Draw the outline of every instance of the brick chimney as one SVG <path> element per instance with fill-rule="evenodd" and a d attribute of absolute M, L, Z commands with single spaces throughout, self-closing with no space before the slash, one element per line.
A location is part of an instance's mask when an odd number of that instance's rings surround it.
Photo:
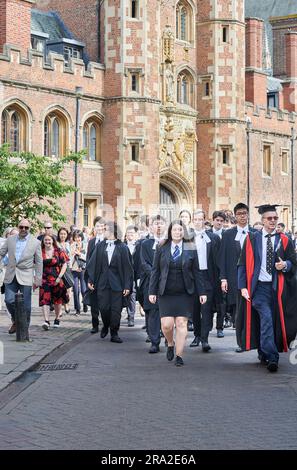
<path fill-rule="evenodd" d="M 31 7 L 35 4 L 35 0 L 0 0 L 0 52 L 2 52 L 4 44 L 8 44 L 16 46 L 21 49 L 23 54 L 27 54 L 27 50 L 30 48 L 31 42 Z"/>
<path fill-rule="evenodd" d="M 263 33 L 264 21 L 260 19 L 256 18 L 247 18 L 246 21 L 246 68 L 253 68 L 262 70 L 263 58 Z"/>
<path fill-rule="evenodd" d="M 291 31 L 285 35 L 285 51 L 284 51 L 286 59 L 286 78 L 283 84 L 284 104 L 285 109 L 292 112 L 297 112 L 297 32 L 293 32 Z"/>
<path fill-rule="evenodd" d="M 266 107 L 267 103 L 267 74 L 263 70 L 263 44 L 264 22 L 263 20 L 256 18 L 246 18 L 246 101 Z"/>

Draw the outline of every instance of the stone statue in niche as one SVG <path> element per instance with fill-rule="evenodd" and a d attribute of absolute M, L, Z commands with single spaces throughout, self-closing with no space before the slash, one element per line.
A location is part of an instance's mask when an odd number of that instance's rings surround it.
<path fill-rule="evenodd" d="M 173 103 L 174 101 L 174 82 L 175 84 L 174 77 L 174 73 L 173 73 L 171 64 L 167 64 L 167 66 L 165 72 L 166 92 L 166 102 L 169 103 Z"/>

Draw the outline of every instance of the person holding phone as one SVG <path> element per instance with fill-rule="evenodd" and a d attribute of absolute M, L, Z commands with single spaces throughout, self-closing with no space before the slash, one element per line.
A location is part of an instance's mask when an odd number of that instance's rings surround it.
<path fill-rule="evenodd" d="M 248 234 L 245 241 L 238 264 L 238 287 L 241 291 L 242 298 L 240 303 L 236 322 L 237 336 L 240 345 L 243 350 L 258 349 L 258 357 L 261 363 L 265 365 L 270 372 L 278 371 L 279 352 L 287 352 L 291 342 L 295 339 L 297 331 L 296 313 L 297 297 L 297 282 L 296 277 L 297 261 L 295 252 L 291 242 L 285 234 L 276 232 L 278 217 L 276 209 L 277 205 L 262 205 L 257 207 L 262 217 L 263 230 Z"/>

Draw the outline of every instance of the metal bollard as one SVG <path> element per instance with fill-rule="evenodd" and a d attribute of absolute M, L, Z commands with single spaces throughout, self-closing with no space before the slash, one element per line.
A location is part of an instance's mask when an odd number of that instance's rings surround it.
<path fill-rule="evenodd" d="M 29 326 L 27 322 L 27 319 L 26 314 L 24 308 L 24 298 L 22 293 L 16 293 L 15 296 L 15 312 L 16 334 L 16 341 L 19 342 L 29 341 Z"/>

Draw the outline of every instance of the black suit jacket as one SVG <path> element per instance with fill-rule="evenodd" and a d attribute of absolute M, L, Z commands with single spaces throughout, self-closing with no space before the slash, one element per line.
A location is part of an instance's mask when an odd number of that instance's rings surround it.
<path fill-rule="evenodd" d="M 240 257 L 241 251 L 241 247 L 240 242 L 235 240 L 237 233 L 237 226 L 225 231 L 222 238 L 220 257 L 219 261 L 220 275 L 220 279 L 226 279 L 228 283 L 228 287 L 227 300 L 228 305 L 235 305 L 237 302 L 238 289 L 237 270 L 237 265 Z M 250 227 L 249 227 L 250 232 L 256 231 Z"/>
<path fill-rule="evenodd" d="M 108 285 L 115 291 L 132 290 L 133 282 L 133 269 L 130 260 L 129 251 L 126 245 L 118 240 L 115 243 L 115 247 L 110 265 L 108 262 L 108 256 L 106 250 L 107 245 L 106 240 L 97 244 L 89 261 L 87 267 L 89 282 L 93 284 L 97 290 L 104 290 Z"/>
<path fill-rule="evenodd" d="M 182 270 L 185 287 L 188 294 L 192 295 L 196 293 L 200 296 L 206 294 L 202 276 L 199 267 L 197 254 L 193 243 L 183 243 L 183 248 L 181 256 L 182 258 Z M 150 279 L 149 288 L 149 295 L 163 295 L 165 291 L 168 275 L 171 256 L 171 243 L 167 243 L 164 245 L 158 246 L 155 253 Z"/>

